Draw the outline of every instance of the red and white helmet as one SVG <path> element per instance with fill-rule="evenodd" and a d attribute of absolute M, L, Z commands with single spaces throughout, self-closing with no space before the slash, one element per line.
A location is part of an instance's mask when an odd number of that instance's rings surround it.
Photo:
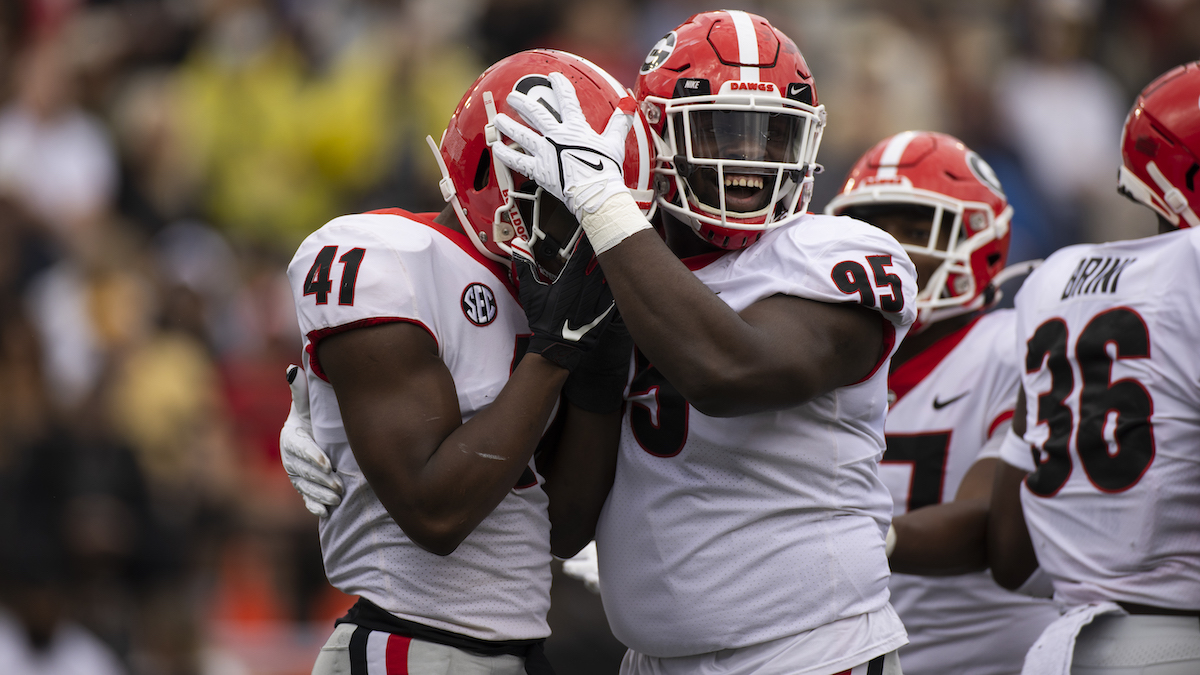
<path fill-rule="evenodd" d="M 1121 142 L 1123 163 L 1118 172 L 1118 190 L 1133 199 L 1148 206 L 1177 228 L 1200 227 L 1200 195 L 1197 191 L 1197 173 L 1200 168 L 1200 62 L 1192 62 L 1178 67 L 1162 75 L 1143 89 L 1125 121 Z"/>
<path fill-rule="evenodd" d="M 763 232 L 806 210 L 811 195 L 815 160 L 825 122 L 825 109 L 819 105 L 810 70 L 794 42 L 763 18 L 740 10 L 699 13 L 658 41 L 643 63 L 633 91 L 654 135 L 657 154 L 654 167 L 658 205 L 690 225 L 703 239 L 725 249 L 741 249 L 760 238 Z"/>
<path fill-rule="evenodd" d="M 943 261 L 917 295 L 918 322 L 923 325 L 988 306 L 995 298 L 994 278 L 1005 266 L 1009 247 L 1012 210 L 991 167 L 954 136 L 935 132 L 907 131 L 880 141 L 856 162 L 839 194 L 826 206 L 826 214 L 852 216 L 856 206 L 916 205 L 931 208 L 932 225 L 926 246 L 903 244 L 907 252 L 935 257 Z M 949 227 L 948 237 L 942 234 Z"/>
<path fill-rule="evenodd" d="M 452 205 L 464 230 L 481 253 L 494 260 L 506 263 L 511 255 L 510 241 L 517 236 L 529 241 L 529 249 L 541 256 L 553 255 L 546 247 L 554 247 L 561 258 L 569 255 L 582 231 L 577 227 L 572 236 L 559 242 L 540 228 L 548 209 L 564 206 L 530 180 L 493 159 L 488 143 L 499 134 L 491 122 L 499 111 L 523 124 L 521 116 L 507 104 L 507 95 L 516 89 L 536 98 L 553 110 L 558 110 L 558 100 L 546 75 L 559 71 L 572 81 L 585 116 L 597 132 L 602 132 L 614 110 L 630 92 L 605 71 L 583 58 L 560 50 L 536 49 L 511 55 L 488 68 L 467 91 L 452 116 L 439 147 L 429 139 L 443 176 L 440 185 L 443 198 Z M 637 117 L 627 140 L 623 169 L 626 182 L 648 217 L 653 207 L 649 132 L 643 119 Z"/>

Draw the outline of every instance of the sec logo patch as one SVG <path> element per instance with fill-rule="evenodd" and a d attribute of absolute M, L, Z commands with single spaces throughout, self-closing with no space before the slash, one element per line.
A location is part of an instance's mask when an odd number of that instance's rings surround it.
<path fill-rule="evenodd" d="M 461 299 L 461 308 L 467 319 L 477 326 L 486 326 L 493 322 L 497 315 L 497 305 L 494 293 L 489 287 L 481 283 L 471 283 L 464 289 Z"/>

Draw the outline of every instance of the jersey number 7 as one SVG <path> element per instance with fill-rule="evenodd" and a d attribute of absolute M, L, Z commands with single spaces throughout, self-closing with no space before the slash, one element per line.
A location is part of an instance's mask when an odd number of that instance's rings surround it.
<path fill-rule="evenodd" d="M 882 463 L 907 465 L 911 467 L 911 475 L 906 503 L 906 513 L 923 507 L 942 503 L 945 477 L 951 434 L 948 430 L 917 434 L 886 434 L 886 448 Z"/>
<path fill-rule="evenodd" d="M 312 266 L 308 272 L 304 286 L 304 296 L 316 295 L 316 305 L 328 304 L 328 295 L 332 290 L 331 269 L 337 252 L 338 246 L 324 246 L 317 255 Z M 365 248 L 353 248 L 342 255 L 338 260 L 343 266 L 337 304 L 350 306 L 354 304 L 355 289 L 359 268 L 365 254 Z"/>

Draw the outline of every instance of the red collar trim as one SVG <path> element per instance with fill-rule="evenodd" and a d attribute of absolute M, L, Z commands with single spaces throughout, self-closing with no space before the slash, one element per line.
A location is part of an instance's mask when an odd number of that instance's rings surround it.
<path fill-rule="evenodd" d="M 899 366 L 888 376 L 888 389 L 895 394 L 895 401 L 898 401 L 921 382 L 966 336 L 984 315 L 980 315 L 958 330 L 942 338 L 918 354 Z"/>
<path fill-rule="evenodd" d="M 514 299 L 518 298 L 517 290 L 512 283 L 507 267 L 485 256 L 477 249 L 472 241 L 464 234 L 441 225 L 433 221 L 438 213 L 414 213 L 398 208 L 386 208 L 366 212 L 370 214 L 397 215 L 430 227 L 440 233 L 482 265 L 491 271 L 502 283 Z"/>
<path fill-rule="evenodd" d="M 690 271 L 696 271 L 705 267 L 730 252 L 725 250 L 720 250 L 701 254 L 681 259 L 681 260 Z"/>

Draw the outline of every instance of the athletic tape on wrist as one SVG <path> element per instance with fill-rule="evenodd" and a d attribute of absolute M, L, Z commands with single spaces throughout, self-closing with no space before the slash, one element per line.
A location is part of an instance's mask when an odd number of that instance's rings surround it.
<path fill-rule="evenodd" d="M 597 256 L 601 254 L 637 232 L 652 228 L 633 198 L 627 191 L 609 197 L 594 213 L 582 215 L 581 224 Z"/>
<path fill-rule="evenodd" d="M 885 555 L 890 558 L 895 549 L 897 536 L 893 525 L 889 525 L 889 529 L 886 536 L 885 545 Z"/>

